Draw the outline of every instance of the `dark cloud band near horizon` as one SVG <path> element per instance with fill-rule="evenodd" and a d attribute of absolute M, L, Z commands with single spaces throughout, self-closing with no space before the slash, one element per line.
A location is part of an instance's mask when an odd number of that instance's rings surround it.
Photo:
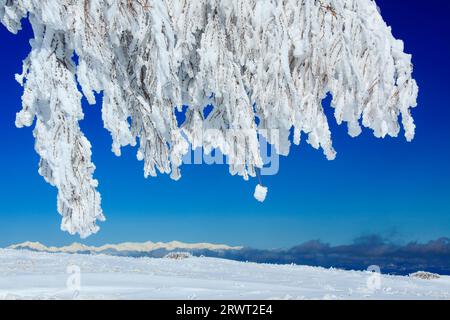
<path fill-rule="evenodd" d="M 310 241 L 286 250 L 264 250 L 247 248 L 237 251 L 221 252 L 215 256 L 229 259 L 262 263 L 268 263 L 287 264 L 291 263 L 303 265 L 318 266 L 328 268 L 337 268 L 349 270 L 364 270 L 373 265 L 378 265 L 383 273 L 402 275 L 408 274 L 418 271 L 425 271 L 438 273 L 444 275 L 450 275 L 450 238 L 444 237 L 424 243 L 412 242 L 403 245 L 394 243 L 378 235 L 370 235 L 355 239 L 351 245 L 332 246 L 319 240 Z"/>

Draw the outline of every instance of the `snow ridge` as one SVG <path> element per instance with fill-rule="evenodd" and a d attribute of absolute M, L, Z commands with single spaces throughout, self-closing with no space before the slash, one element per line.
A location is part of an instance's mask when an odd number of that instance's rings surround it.
<path fill-rule="evenodd" d="M 115 257 L 103 255 L 72 255 L 61 253 L 46 253 L 21 250 L 8 250 L 0 249 L 0 299 L 159 299 L 193 300 L 191 299 L 237 300 L 289 299 L 450 299 L 450 277 L 444 276 L 437 279 L 426 280 L 414 277 L 376 275 L 372 272 L 362 272 L 301 266 L 247 263 L 213 258 L 195 257 L 180 260 L 168 259 Z M 67 287 L 68 272 L 66 268 L 78 265 L 81 277 L 79 288 Z"/>

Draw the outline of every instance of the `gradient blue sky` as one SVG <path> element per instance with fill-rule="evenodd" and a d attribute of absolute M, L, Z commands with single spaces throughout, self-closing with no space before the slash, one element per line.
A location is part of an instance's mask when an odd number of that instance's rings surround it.
<path fill-rule="evenodd" d="M 216 242 L 265 248 L 288 247 L 314 238 L 336 244 L 346 243 L 363 234 L 378 233 L 400 241 L 416 240 L 423 241 L 443 236 L 450 236 L 450 111 L 448 94 L 450 89 L 450 29 L 448 21 L 450 2 L 438 0 L 423 1 L 391 0 L 377 0 L 385 20 L 392 26 L 395 36 L 404 40 L 407 52 L 412 53 L 416 78 L 420 87 L 419 107 L 413 112 L 418 129 L 415 141 L 408 144 L 404 138 L 379 140 L 367 129 L 360 138 L 352 139 L 347 135 L 345 126 L 338 127 L 332 120 L 333 141 L 339 157 L 333 162 L 327 161 L 321 153 L 304 144 L 293 149 L 289 157 L 281 159 L 279 175 L 263 178 L 270 189 L 267 201 L 263 204 L 257 203 L 252 196 L 256 181 L 246 182 L 237 177 L 230 177 L 227 166 L 183 166 L 183 180 L 175 182 L 164 176 L 148 180 L 143 179 L 142 163 L 136 161 L 134 148 L 126 148 L 121 159 L 110 153 L 110 135 L 103 129 L 99 106 L 84 106 L 86 117 L 81 126 L 93 145 L 93 159 L 97 167 L 96 176 L 99 180 L 107 221 L 101 224 L 101 231 L 84 242 L 91 244 L 130 241 L 157 241 Z M 31 33 L 28 25 L 17 37 L 9 33 L 0 25 L 0 132 L 1 146 L 0 169 L 0 246 L 27 240 L 40 241 L 48 244 L 59 245 L 81 240 L 59 231 L 60 217 L 56 211 L 56 190 L 44 182 L 37 172 L 38 158 L 33 148 L 32 129 L 16 129 L 14 125 L 15 114 L 20 108 L 21 87 L 14 81 L 14 74 L 21 71 L 21 61 L 27 55 Z M 332 117 L 332 110 L 327 108 L 328 115 Z"/>

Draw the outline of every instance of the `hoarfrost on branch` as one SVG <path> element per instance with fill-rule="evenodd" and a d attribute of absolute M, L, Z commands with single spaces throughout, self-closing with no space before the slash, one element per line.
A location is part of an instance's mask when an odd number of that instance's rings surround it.
<path fill-rule="evenodd" d="M 336 120 L 339 124 L 346 122 L 350 136 L 359 136 L 362 126 L 372 129 L 376 137 L 399 136 L 401 121 L 407 140 L 413 140 L 415 127 L 410 111 L 416 104 L 418 88 L 412 77 L 411 56 L 404 53 L 403 42 L 394 38 L 390 29 L 383 20 L 375 2 L 371 0 L 33 0 L 0 0 L 0 21 L 13 33 L 19 32 L 22 18 L 28 17 L 34 32 L 30 53 L 23 63 L 23 74 L 15 76 L 24 88 L 22 111 L 17 114 L 16 126 L 35 126 L 36 150 L 41 157 L 39 173 L 58 190 L 58 211 L 63 216 L 62 229 L 86 237 L 98 231 L 97 220 L 104 220 L 96 181 L 93 177 L 95 167 L 91 160 L 91 145 L 78 126 L 83 117 L 81 101 L 83 95 L 91 105 L 96 103 L 95 93 L 103 93 L 102 115 L 105 127 L 112 135 L 112 151 L 120 156 L 122 146 L 138 145 L 138 159 L 143 161 L 145 176 L 156 176 L 158 171 L 179 180 L 182 158 L 190 148 L 203 147 L 207 153 L 217 148 L 230 158 L 230 173 L 252 178 L 263 165 L 258 138 L 263 135 L 280 155 L 288 155 L 291 142 L 298 144 L 303 133 L 312 147 L 322 149 L 328 159 L 335 159 L 328 122 L 322 106 L 322 99 L 330 92 Z M 183 106 L 188 106 L 185 122 L 179 126 L 174 109 L 182 110 Z M 203 110 L 208 105 L 213 105 L 212 111 L 206 118 Z M 272 130 L 277 130 L 279 139 L 271 141 Z"/>

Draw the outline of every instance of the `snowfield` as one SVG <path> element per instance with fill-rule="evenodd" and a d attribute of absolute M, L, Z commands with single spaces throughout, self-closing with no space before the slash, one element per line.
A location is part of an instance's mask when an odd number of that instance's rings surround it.
<path fill-rule="evenodd" d="M 292 265 L 275 265 L 247 263 L 211 258 L 191 258 L 180 260 L 169 259 L 116 257 L 104 255 L 88 255 L 57 253 L 45 253 L 22 250 L 0 249 L 0 299 L 238 299 L 450 299 L 450 277 L 428 280 L 406 277 L 382 275 L 378 278 L 376 274 L 365 272 L 347 271 Z"/>

